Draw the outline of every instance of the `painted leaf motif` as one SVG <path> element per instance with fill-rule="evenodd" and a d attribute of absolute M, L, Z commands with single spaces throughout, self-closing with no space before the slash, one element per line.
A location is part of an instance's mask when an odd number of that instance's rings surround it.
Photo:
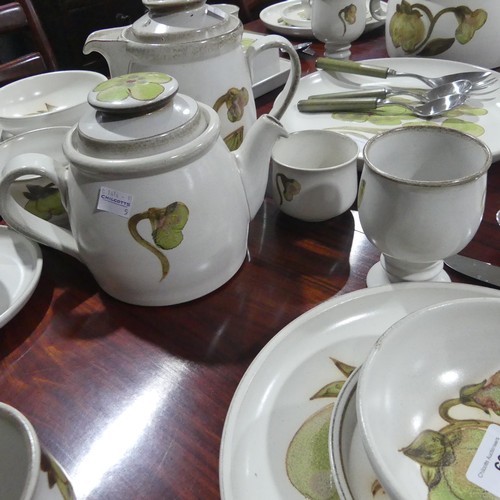
<path fill-rule="evenodd" d="M 152 235 L 155 243 L 158 247 L 167 250 L 175 248 L 182 242 L 183 238 L 182 230 L 186 224 L 189 216 L 189 211 L 186 205 L 180 202 L 175 202 L 164 209 L 160 209 L 150 214 L 150 220 L 153 231 Z"/>
<path fill-rule="evenodd" d="M 130 88 L 130 94 L 134 99 L 147 101 L 152 100 L 159 96 L 163 90 L 163 86 L 157 83 L 150 82 L 148 83 L 139 83 Z"/>
<path fill-rule="evenodd" d="M 112 86 L 100 91 L 96 97 L 98 101 L 104 102 L 108 102 L 121 101 L 126 99 L 129 95 L 129 90 L 125 87 L 116 86 Z"/>
<path fill-rule="evenodd" d="M 438 39 L 431 40 L 419 54 L 419 56 L 427 57 L 431 57 L 442 53 L 449 49 L 453 44 L 455 40 L 454 38 L 436 38 Z"/>

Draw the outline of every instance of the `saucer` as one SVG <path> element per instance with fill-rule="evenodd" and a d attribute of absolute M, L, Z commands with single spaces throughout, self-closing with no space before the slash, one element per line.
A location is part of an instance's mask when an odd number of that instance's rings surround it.
<path fill-rule="evenodd" d="M 300 27 L 311 27 L 310 8 L 308 13 L 306 11 L 301 3 L 293 3 L 283 9 L 282 13 L 282 17 L 285 23 L 291 26 Z"/>
<path fill-rule="evenodd" d="M 6 226 L 0 226 L 0 328 L 13 318 L 23 307 L 27 303 L 38 283 L 42 267 L 42 257 L 40 248 L 38 244 L 28 239 Z"/>

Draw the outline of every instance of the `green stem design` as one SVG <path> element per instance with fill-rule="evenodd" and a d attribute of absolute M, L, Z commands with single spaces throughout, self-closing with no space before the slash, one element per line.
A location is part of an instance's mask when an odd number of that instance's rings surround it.
<path fill-rule="evenodd" d="M 160 280 L 161 281 L 166 277 L 170 269 L 170 265 L 167 257 L 154 246 L 142 237 L 137 230 L 137 226 L 140 221 L 145 219 L 149 219 L 149 215 L 147 211 L 133 215 L 128 222 L 128 227 L 131 234 L 134 239 L 142 246 L 151 252 L 158 258 L 161 264 L 162 272 L 162 276 Z"/>
<path fill-rule="evenodd" d="M 345 10 L 342 10 L 338 12 L 338 16 L 341 21 L 343 25 L 343 35 L 345 35 L 346 31 L 347 28 L 346 23 L 342 15 L 344 11 Z"/>
<path fill-rule="evenodd" d="M 283 174 L 278 173 L 277 175 L 276 173 L 276 185 L 279 196 L 279 205 L 281 206 L 283 203 L 283 195 L 282 190 L 281 190 L 279 181 L 281 180 L 281 183 L 283 187 L 283 191 L 285 190 L 286 176 Z"/>
<path fill-rule="evenodd" d="M 450 12 L 454 13 L 456 9 L 452 7 L 445 8 L 440 11 L 434 16 L 428 7 L 424 5 L 418 3 L 411 6 L 419 9 L 426 14 L 430 22 L 430 25 L 426 36 L 422 42 L 417 46 L 415 48 L 411 53 L 417 53 L 425 47 L 431 36 L 435 26 L 440 17 L 445 14 Z"/>

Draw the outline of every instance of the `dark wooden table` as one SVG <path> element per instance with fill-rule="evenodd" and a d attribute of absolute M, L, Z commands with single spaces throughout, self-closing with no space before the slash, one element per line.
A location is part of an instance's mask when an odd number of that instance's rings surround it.
<path fill-rule="evenodd" d="M 52 249 L 43 248 L 43 270 L 39 284 L 25 308 L 0 331 L 0 399 L 18 408 L 31 419 L 43 444 L 56 456 L 71 477 L 78 497 L 101 500 L 219 499 L 219 450 L 225 417 L 235 390 L 247 367 L 269 340 L 293 319 L 330 297 L 364 288 L 367 271 L 378 259 L 378 251 L 364 238 L 353 211 L 323 223 L 302 223 L 283 215 L 268 197 L 250 227 L 249 258 L 231 281 L 205 298 L 177 306 L 150 308 L 126 305 L 102 293 L 89 271 L 76 260 Z M 500 265 L 500 229 L 493 218 L 500 207 L 500 164 L 490 169 L 486 211 L 478 234 L 462 253 Z M 379 30 L 354 43 L 353 60 L 386 56 L 383 33 Z M 276 94 L 272 93 L 258 100 L 259 113 L 268 110 Z M 302 57 L 304 74 L 314 70 L 314 57 Z M 479 284 L 451 271 L 453 281 Z M 260 22 L 253 22 L 247 29 L 266 32 Z M 322 46 L 315 43 L 315 49 L 321 54 Z"/>

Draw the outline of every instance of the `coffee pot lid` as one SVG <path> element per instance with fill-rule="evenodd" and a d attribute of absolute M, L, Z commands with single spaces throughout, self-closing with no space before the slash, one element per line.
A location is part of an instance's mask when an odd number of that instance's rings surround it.
<path fill-rule="evenodd" d="M 228 14 L 215 6 L 206 5 L 205 0 L 142 0 L 148 12 L 132 24 L 124 33 L 126 38 L 136 42 L 160 44 L 198 42 L 219 36 L 234 31 L 241 24 L 238 18 Z"/>
<path fill-rule="evenodd" d="M 130 155 L 133 149 L 136 154 L 148 155 L 178 147 L 195 139 L 207 126 L 197 102 L 188 96 L 177 93 L 179 83 L 169 75 L 157 72 L 141 72 L 119 76 L 98 84 L 88 95 L 88 102 L 93 108 L 80 119 L 77 130 L 82 152 L 107 157 Z"/>

